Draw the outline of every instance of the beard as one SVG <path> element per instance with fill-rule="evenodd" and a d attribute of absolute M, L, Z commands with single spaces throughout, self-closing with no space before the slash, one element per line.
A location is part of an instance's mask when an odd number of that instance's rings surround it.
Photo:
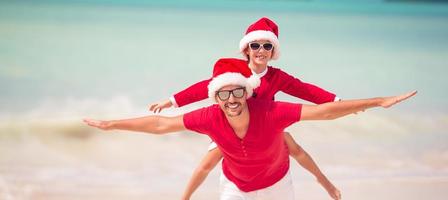
<path fill-rule="evenodd" d="M 241 115 L 242 111 L 243 111 L 241 103 L 226 103 L 224 106 L 226 115 L 230 117 L 235 117 Z"/>

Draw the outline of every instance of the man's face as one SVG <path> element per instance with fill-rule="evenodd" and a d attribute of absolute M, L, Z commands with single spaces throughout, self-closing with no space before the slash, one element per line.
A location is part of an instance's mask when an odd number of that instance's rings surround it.
<path fill-rule="evenodd" d="M 239 116 L 242 112 L 243 110 L 246 106 L 246 90 L 244 87 L 237 85 L 229 85 L 223 87 L 219 90 L 216 93 L 215 97 L 219 105 L 224 112 L 228 117 L 232 117 Z"/>

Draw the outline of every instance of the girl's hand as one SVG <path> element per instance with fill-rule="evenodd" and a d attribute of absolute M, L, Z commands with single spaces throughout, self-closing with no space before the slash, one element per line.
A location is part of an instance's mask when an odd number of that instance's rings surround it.
<path fill-rule="evenodd" d="M 154 112 L 155 113 L 160 113 L 163 109 L 171 107 L 173 105 L 169 99 L 168 100 L 164 100 L 156 103 L 154 103 L 149 106 L 149 110 Z"/>

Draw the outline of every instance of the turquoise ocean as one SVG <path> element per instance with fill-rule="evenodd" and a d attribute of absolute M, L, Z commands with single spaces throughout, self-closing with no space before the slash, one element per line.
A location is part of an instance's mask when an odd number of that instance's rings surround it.
<path fill-rule="evenodd" d="M 83 117 L 106 119 L 126 118 L 151 114 L 147 109 L 150 103 L 162 100 L 196 82 L 210 77 L 214 62 L 221 57 L 241 57 L 238 53 L 238 45 L 248 25 L 264 15 L 273 19 L 280 27 L 281 58 L 270 63 L 306 82 L 312 83 L 335 93 L 344 99 L 394 95 L 417 89 L 419 94 L 412 99 L 388 110 L 375 109 L 333 121 L 299 122 L 288 129 L 295 139 L 315 160 L 326 174 L 342 192 L 344 199 L 445 199 L 448 194 L 448 60 L 448 4 L 374 0 L 358 1 L 272 1 L 268 0 L 194 1 L 178 0 L 156 1 L 131 0 L 57 1 L 40 1 L 0 1 L 0 199 L 179 199 L 188 178 L 207 150 L 209 138 L 189 132 L 179 133 L 168 136 L 156 136 L 123 132 L 106 133 L 94 130 L 81 123 Z M 291 162 L 291 170 L 298 199 L 331 199 L 312 177 L 295 162 Z M 192 199 L 218 199 L 218 166 L 197 192 Z M 207 100 L 178 109 L 163 110 L 162 115 L 178 114 L 211 104 Z M 276 100 L 296 102 L 304 102 L 280 93 Z"/>

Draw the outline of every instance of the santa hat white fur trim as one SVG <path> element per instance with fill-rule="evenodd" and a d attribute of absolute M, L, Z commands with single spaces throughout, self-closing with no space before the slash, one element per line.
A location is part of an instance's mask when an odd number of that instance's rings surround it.
<path fill-rule="evenodd" d="M 277 37 L 273 32 L 269 31 L 261 30 L 256 30 L 258 31 L 253 31 L 249 33 L 242 38 L 240 42 L 239 49 L 240 47 L 240 51 L 244 56 L 244 51 L 247 47 L 249 43 L 254 41 L 257 40 L 264 40 L 262 39 L 268 40 L 273 44 L 274 48 L 272 56 L 272 58 L 270 59 L 274 60 L 278 59 L 280 55 L 280 48 L 279 41 Z"/>
<path fill-rule="evenodd" d="M 217 91 L 221 88 L 227 85 L 238 85 L 242 86 L 246 88 L 247 95 L 247 99 L 251 97 L 253 93 L 253 89 L 258 87 L 260 84 L 260 78 L 256 75 L 252 75 L 248 78 L 239 73 L 229 72 L 228 72 L 215 77 L 214 77 L 208 86 L 208 95 L 210 99 L 214 102 L 217 102 L 215 97 L 216 91 Z"/>

